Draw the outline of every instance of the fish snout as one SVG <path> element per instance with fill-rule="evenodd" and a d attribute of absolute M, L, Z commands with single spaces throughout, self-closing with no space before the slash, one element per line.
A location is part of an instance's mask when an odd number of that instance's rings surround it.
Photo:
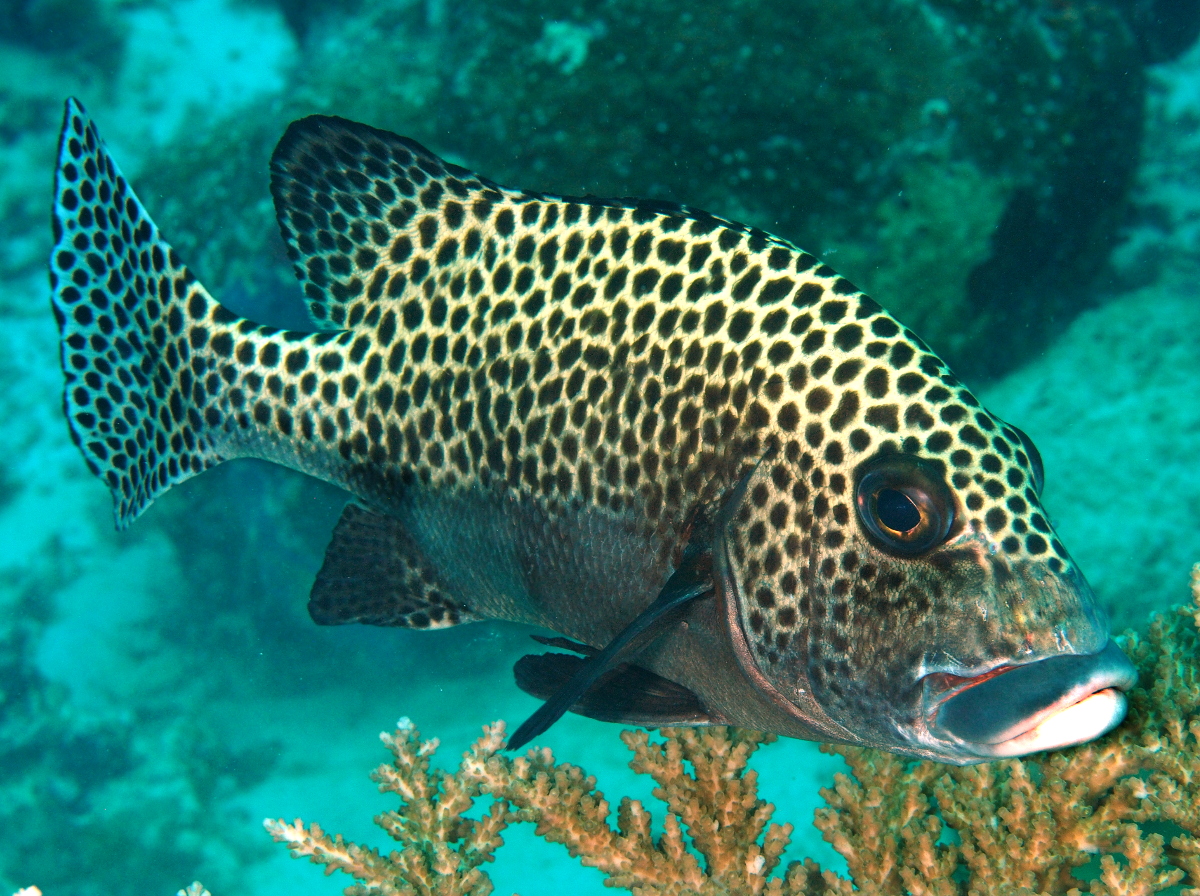
<path fill-rule="evenodd" d="M 1108 732 L 1121 722 L 1126 713 L 1126 693 L 1137 682 L 1136 668 L 1110 638 L 1097 653 L 1058 655 L 1021 665 L 1006 665 L 969 678 L 940 673 L 924 676 L 925 715 L 930 733 L 940 741 L 954 743 L 966 762 L 1012 757 L 1084 743 Z"/>

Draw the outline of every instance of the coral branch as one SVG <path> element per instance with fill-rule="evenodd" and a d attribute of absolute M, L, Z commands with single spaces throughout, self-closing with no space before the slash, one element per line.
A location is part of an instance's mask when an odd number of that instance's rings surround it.
<path fill-rule="evenodd" d="M 381 791 L 394 793 L 401 798 L 400 808 L 378 815 L 374 821 L 404 848 L 385 857 L 373 849 L 345 842 L 340 835 L 330 838 L 316 823 L 307 827 L 299 820 L 290 825 L 280 820 L 265 819 L 264 825 L 274 839 L 287 845 L 294 857 L 309 857 L 312 862 L 324 865 L 327 874 L 340 869 L 361 883 L 346 890 L 347 896 L 488 896 L 493 888 L 489 877 L 478 867 L 493 858 L 494 851 L 503 843 L 500 833 L 508 826 L 510 813 L 507 803 L 497 802 L 478 821 L 465 816 L 482 790 L 468 775 L 431 772 L 429 760 L 439 744 L 436 740 L 422 742 L 416 729 L 404 719 L 395 733 L 380 736 L 393 755 L 393 764 L 380 766 L 372 776 Z M 490 726 L 464 758 L 464 767 L 494 753 L 503 742 L 503 725 Z"/>

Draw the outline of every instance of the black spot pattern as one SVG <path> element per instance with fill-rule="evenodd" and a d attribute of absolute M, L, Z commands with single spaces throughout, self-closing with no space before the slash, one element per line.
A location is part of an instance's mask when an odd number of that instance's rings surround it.
<path fill-rule="evenodd" d="M 92 469 L 112 488 L 123 525 L 163 489 L 227 457 L 253 454 L 306 470 L 383 505 L 407 488 L 496 491 L 538 501 L 552 513 L 564 507 L 633 517 L 650 532 L 680 532 L 692 512 L 768 453 L 778 465 L 732 527 L 731 562 L 756 616 L 742 618 L 761 663 L 786 665 L 807 642 L 793 633 L 822 619 L 842 638 L 854 619 L 855 594 L 880 613 L 902 599 L 901 583 L 880 592 L 863 543 L 853 508 L 854 470 L 880 449 L 916 452 L 952 470 L 961 523 L 1014 558 L 1071 563 L 1051 535 L 1034 535 L 1031 467 L 1020 445 L 907 330 L 835 272 L 782 240 L 692 209 L 622 200 L 570 199 L 506 189 L 441 160 L 413 141 L 341 119 L 316 116 L 292 124 L 272 158 L 272 186 L 279 222 L 318 333 L 281 332 L 238 319 L 209 296 L 163 242 L 77 105 L 71 104 L 63 131 L 55 208 L 58 236 L 51 262 L 71 428 Z M 820 581 L 828 606 L 804 606 Z"/>

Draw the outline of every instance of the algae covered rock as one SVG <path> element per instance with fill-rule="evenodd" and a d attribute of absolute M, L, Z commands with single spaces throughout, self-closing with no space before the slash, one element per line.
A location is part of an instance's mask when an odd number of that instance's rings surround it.
<path fill-rule="evenodd" d="M 1033 353 L 1086 304 L 1117 235 L 1140 141 L 1144 84 L 1138 40 L 1118 6 L 1104 3 L 848 0 L 733 0 L 644 4 L 628 0 L 531 0 L 513 5 L 466 0 L 450 8 L 438 3 L 341 4 L 304 25 L 305 60 L 276 107 L 187 141 L 189 163 L 162 177 L 205 177 L 201 215 L 180 210 L 179 223 L 206 233 L 194 243 L 213 262 L 191 261 L 203 273 L 262 255 L 272 225 L 264 191 L 267 150 L 289 118 L 326 111 L 405 133 L 501 182 L 568 194 L 635 195 L 685 202 L 763 227 L 815 252 L 880 299 L 970 379 L 1000 374 Z M 212 223 L 223 197 L 234 195 L 239 215 Z M 168 212 L 163 225 L 180 233 Z"/>
<path fill-rule="evenodd" d="M 512 7 L 482 6 L 463 44 L 475 54 L 439 115 L 466 157 L 498 176 L 562 192 L 648 195 L 699 205 L 762 226 L 816 252 L 878 297 L 968 376 L 995 375 L 1023 359 L 1082 304 L 1114 240 L 1137 156 L 1143 88 L 1135 39 L 1116 9 L 1099 4 L 922 2 L 749 2 L 644 4 L 615 0 L 566 6 L 547 0 Z"/>
<path fill-rule="evenodd" d="M 36 51 L 56 53 L 102 69 L 109 69 L 118 64 L 123 50 L 124 33 L 113 0 L 0 0 L 0 42 L 27 47 Z"/>

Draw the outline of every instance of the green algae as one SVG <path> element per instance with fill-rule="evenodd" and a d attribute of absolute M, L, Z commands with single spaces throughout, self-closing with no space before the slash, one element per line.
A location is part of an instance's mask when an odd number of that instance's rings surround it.
<path fill-rule="evenodd" d="M 565 194 L 634 195 L 684 202 L 762 227 L 821 255 L 878 298 L 969 378 L 994 377 L 1029 357 L 1087 303 L 1116 237 L 1138 151 L 1143 84 L 1133 36 L 1116 11 L 1090 4 L 1068 9 L 1044 2 L 748 2 L 639 4 L 629 0 L 595 0 L 567 5 L 551 0 L 504 5 L 467 0 L 450 17 L 435 4 L 384 3 L 316 18 L 305 25 L 305 59 L 278 100 L 251 117 L 191 119 L 184 138 L 166 149 L 145 180 L 151 193 L 173 198 L 154 210 L 182 254 L 215 289 L 235 280 L 255 282 L 269 268 L 277 285 L 287 281 L 265 188 L 269 149 L 290 120 L 315 111 L 336 114 L 406 134 L 500 182 Z"/>

